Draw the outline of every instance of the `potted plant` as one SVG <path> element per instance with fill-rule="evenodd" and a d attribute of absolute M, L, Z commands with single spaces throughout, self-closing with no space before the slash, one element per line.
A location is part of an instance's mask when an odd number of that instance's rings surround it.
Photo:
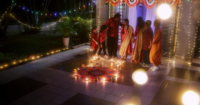
<path fill-rule="evenodd" d="M 77 23 L 76 21 L 75 26 L 76 30 L 77 28 L 78 38 L 82 39 L 80 41 L 80 43 L 84 43 L 89 41 L 90 26 L 91 23 L 90 20 L 86 19 L 83 19 L 78 17 L 77 19 Z"/>
<path fill-rule="evenodd" d="M 77 33 L 75 29 L 74 28 L 74 24 L 71 18 L 66 18 L 68 19 L 63 19 L 62 21 L 57 23 L 55 28 L 54 33 L 58 32 L 61 33 L 62 33 L 63 37 L 64 46 L 68 48 L 69 46 L 69 44 L 70 36 L 77 35 Z"/>

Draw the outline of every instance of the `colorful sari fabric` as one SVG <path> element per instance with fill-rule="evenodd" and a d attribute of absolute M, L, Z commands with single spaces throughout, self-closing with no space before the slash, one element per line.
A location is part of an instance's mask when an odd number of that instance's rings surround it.
<path fill-rule="evenodd" d="M 153 45 L 150 52 L 150 62 L 154 64 L 154 66 L 162 65 L 161 64 L 162 51 L 163 47 L 163 36 L 162 29 L 158 29 L 158 31 L 157 29 L 154 36 Z"/>
<path fill-rule="evenodd" d="M 140 63 L 140 62 L 142 58 L 142 49 L 143 37 L 144 29 L 139 29 L 137 26 L 136 29 L 134 37 L 136 37 L 135 42 L 133 53 L 131 60 L 133 62 L 137 64 Z"/>
<path fill-rule="evenodd" d="M 93 50 L 97 50 L 98 49 L 98 44 L 96 42 L 99 42 L 97 41 L 98 38 L 97 38 L 97 33 L 96 32 L 92 31 L 92 39 L 91 39 L 91 46 Z M 94 40 L 96 40 L 94 41 Z M 96 41 L 96 42 L 95 41 Z"/>
<path fill-rule="evenodd" d="M 124 26 L 121 30 L 122 42 L 120 46 L 120 50 L 119 53 L 123 58 L 127 52 L 128 55 L 130 55 L 132 54 L 132 43 L 131 38 L 133 35 L 133 27 L 132 26 L 128 26 L 128 28 L 127 30 Z M 125 33 L 122 33 L 123 32 Z"/>

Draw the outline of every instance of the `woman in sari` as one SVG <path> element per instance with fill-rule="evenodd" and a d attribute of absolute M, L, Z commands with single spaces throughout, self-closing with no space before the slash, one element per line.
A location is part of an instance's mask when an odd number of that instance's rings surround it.
<path fill-rule="evenodd" d="M 98 45 L 97 36 L 98 38 L 97 33 L 97 28 L 98 27 L 94 26 L 92 28 L 92 34 L 91 43 L 91 47 L 93 50 L 94 56 L 96 54 L 98 47 Z"/>
<path fill-rule="evenodd" d="M 161 28 L 160 27 L 161 21 L 160 19 L 156 19 L 154 22 L 155 29 L 155 33 L 153 43 L 148 47 L 151 48 L 150 55 L 150 62 L 153 63 L 154 66 L 149 69 L 152 69 L 152 71 L 157 71 L 159 69 L 159 65 L 161 65 L 162 50 L 163 48 L 163 33 Z"/>
<path fill-rule="evenodd" d="M 133 53 L 132 57 L 131 58 L 131 62 L 133 62 L 137 64 L 141 62 L 142 56 L 142 45 L 143 41 L 142 43 L 143 39 L 144 27 L 145 23 L 142 17 L 138 17 L 137 20 L 137 24 L 134 36 L 135 39 L 133 39 L 133 42 L 135 42 Z"/>
<path fill-rule="evenodd" d="M 121 29 L 121 42 L 119 54 L 121 55 L 122 60 L 127 60 L 127 56 L 132 54 L 132 41 L 131 41 L 133 34 L 133 27 L 129 25 L 129 20 L 128 19 L 124 19 L 124 25 Z"/>

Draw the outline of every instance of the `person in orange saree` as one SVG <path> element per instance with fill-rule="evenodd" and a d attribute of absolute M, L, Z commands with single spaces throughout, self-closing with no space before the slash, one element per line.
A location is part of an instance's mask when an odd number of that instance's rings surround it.
<path fill-rule="evenodd" d="M 129 20 L 128 19 L 124 19 L 124 23 L 125 27 L 124 25 L 121 29 L 121 42 L 119 54 L 121 55 L 122 60 L 127 60 L 127 56 L 132 54 L 132 41 L 131 40 L 133 35 L 133 31 L 134 31 L 132 26 L 129 25 Z"/>
<path fill-rule="evenodd" d="M 154 22 L 155 29 L 155 33 L 153 43 L 148 47 L 151 48 L 150 55 L 150 61 L 154 66 L 153 65 L 150 69 L 153 71 L 155 71 L 159 70 L 159 65 L 161 65 L 162 50 L 163 48 L 163 33 L 161 28 L 160 27 L 161 21 L 160 19 L 156 19 Z"/>
<path fill-rule="evenodd" d="M 138 17 L 137 20 L 137 24 L 134 36 L 133 40 L 133 42 L 135 42 L 133 53 L 131 58 L 131 62 L 133 62 L 137 64 L 141 62 L 142 58 L 142 47 L 143 39 L 144 27 L 145 23 L 142 17 Z M 134 39 L 135 38 L 136 36 L 136 39 Z"/>
<path fill-rule="evenodd" d="M 97 38 L 98 40 L 97 31 L 97 27 L 95 26 L 93 26 L 92 31 L 91 45 L 92 50 L 93 48 L 94 54 L 96 54 L 98 47 L 98 43 Z"/>
<path fill-rule="evenodd" d="M 150 62 L 149 58 L 150 50 L 149 46 L 150 46 L 153 40 L 153 31 L 151 27 L 151 21 L 149 20 L 147 20 L 145 24 L 145 32 L 144 30 L 143 40 L 142 49 L 144 53 L 143 62 L 142 66 L 145 67 L 149 67 L 150 66 Z"/>

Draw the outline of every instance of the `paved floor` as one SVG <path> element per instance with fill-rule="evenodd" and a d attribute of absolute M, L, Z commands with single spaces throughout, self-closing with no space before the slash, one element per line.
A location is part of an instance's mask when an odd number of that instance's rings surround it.
<path fill-rule="evenodd" d="M 123 65 L 123 69 L 120 73 L 118 79 L 114 81 L 101 82 L 93 83 L 88 83 L 79 79 L 75 79 L 72 74 L 74 68 L 80 67 L 82 63 L 83 64 L 89 64 L 88 60 L 91 56 L 91 52 L 88 50 L 89 46 L 85 46 L 73 49 L 40 59 L 20 66 L 6 70 L 0 72 L 0 105 L 67 105 L 182 105 L 182 101 L 181 98 L 184 92 L 188 90 L 192 90 L 199 94 L 200 94 L 200 66 L 196 63 L 191 65 L 181 60 L 177 60 L 174 64 L 168 61 L 168 58 L 163 57 L 162 62 L 161 69 L 156 72 L 148 71 L 148 68 L 144 68 L 138 65 L 132 64 L 128 61 Z M 142 69 L 146 70 L 149 78 L 148 81 L 145 85 L 138 85 L 134 83 L 131 76 L 133 72 L 138 69 Z"/>

